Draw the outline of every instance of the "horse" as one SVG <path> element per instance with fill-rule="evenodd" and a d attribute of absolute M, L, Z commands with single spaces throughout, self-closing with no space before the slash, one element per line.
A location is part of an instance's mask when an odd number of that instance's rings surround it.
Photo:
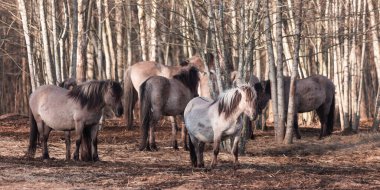
<path fill-rule="evenodd" d="M 202 59 L 197 55 L 196 55 L 180 63 L 180 66 L 167 66 L 160 63 L 155 62 L 151 61 L 145 61 L 136 63 L 132 65 L 125 71 L 124 80 L 124 90 L 125 98 L 124 105 L 125 117 L 128 129 L 132 129 L 133 119 L 133 111 L 136 103 L 140 94 L 138 91 L 142 83 L 152 76 L 160 76 L 168 78 L 172 78 L 180 72 L 181 72 L 182 67 L 191 66 L 195 66 L 199 71 L 201 73 L 200 78 L 200 88 L 199 90 L 201 95 L 210 97 L 210 93 L 209 89 L 207 76 L 205 74 L 205 68 Z M 212 65 L 213 58 L 212 54 L 207 54 L 210 59 L 210 65 Z M 171 117 L 171 122 L 173 126 L 176 125 L 175 118 Z"/>
<path fill-rule="evenodd" d="M 315 75 L 307 78 L 301 79 L 296 80 L 295 102 L 294 121 L 294 126 L 296 138 L 300 140 L 301 136 L 298 127 L 298 113 L 310 112 L 311 111 L 316 110 L 318 116 L 320 121 L 321 127 L 319 139 L 332 134 L 333 130 L 334 123 L 335 101 L 335 88 L 334 84 L 331 80 L 324 76 L 320 75 Z M 265 86 L 265 93 L 258 96 L 259 101 L 258 106 L 261 110 L 266 106 L 268 102 L 271 97 L 270 90 L 270 81 L 264 81 L 262 85 Z M 288 103 L 289 99 L 290 85 L 290 77 L 284 77 L 285 112 L 287 114 Z M 285 114 L 285 120 L 288 115 Z"/>
<path fill-rule="evenodd" d="M 253 121 L 257 115 L 257 105 L 256 101 L 257 95 L 255 89 L 247 84 L 225 91 L 215 101 L 211 99 L 203 97 L 197 97 L 191 100 L 187 105 L 184 112 L 185 125 L 188 131 L 190 150 L 190 156 L 193 167 L 204 167 L 203 152 L 205 143 L 213 143 L 213 150 L 214 156 L 211 163 L 211 168 L 215 167 L 217 163 L 217 157 L 219 150 L 220 142 L 225 139 L 232 137 L 234 138 L 232 150 L 231 152 L 234 156 L 234 167 L 236 167 L 238 162 L 238 145 L 242 128 L 240 116 L 244 114 L 248 116 Z"/>
<path fill-rule="evenodd" d="M 42 156 L 43 160 L 48 160 L 49 156 L 47 142 L 51 130 L 68 131 L 76 130 L 76 148 L 74 154 L 74 160 L 79 160 L 79 147 L 82 146 L 81 159 L 84 161 L 95 161 L 99 160 L 96 141 L 99 120 L 102 114 L 102 110 L 104 106 L 111 106 L 116 116 L 120 117 L 123 113 L 122 99 L 123 91 L 121 86 L 118 82 L 107 80 L 105 81 L 91 81 L 83 83 L 69 90 L 52 85 L 46 85 L 38 87 L 29 97 L 30 119 L 31 126 L 30 127 L 29 144 L 27 152 L 25 156 L 29 158 L 33 158 L 36 150 L 37 134 L 41 137 L 42 145 Z M 65 158 L 71 158 L 67 154 Z M 82 138 L 86 142 L 82 143 Z M 65 153 L 69 153 L 68 149 Z"/>
<path fill-rule="evenodd" d="M 160 76 L 153 76 L 147 79 L 140 87 L 140 96 L 141 94 L 140 103 L 140 116 L 142 140 L 139 150 L 141 151 L 146 149 L 155 151 L 157 148 L 155 141 L 154 132 L 157 124 L 161 116 L 173 116 L 182 115 L 188 102 L 195 97 L 199 95 L 197 91 L 199 80 L 199 73 L 197 68 L 192 66 L 187 66 L 188 68 L 182 68 L 180 72 L 171 79 Z M 176 138 L 177 127 L 172 126 L 172 143 L 174 149 L 178 149 Z M 186 132 L 184 126 L 182 129 L 182 141 L 186 148 Z M 149 134 L 149 140 L 148 137 L 148 132 Z"/>

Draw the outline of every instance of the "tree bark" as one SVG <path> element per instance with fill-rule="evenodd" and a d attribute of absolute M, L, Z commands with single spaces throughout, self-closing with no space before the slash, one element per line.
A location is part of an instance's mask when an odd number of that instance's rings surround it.
<path fill-rule="evenodd" d="M 51 58 L 51 54 L 50 49 L 51 49 L 49 41 L 48 32 L 46 22 L 47 19 L 45 15 L 45 9 L 44 11 L 45 4 L 44 0 L 38 0 L 39 4 L 40 23 L 41 25 L 41 32 L 43 44 L 43 54 L 45 61 L 46 65 L 47 81 L 48 84 L 56 84 L 56 78 L 52 60 Z"/>
<path fill-rule="evenodd" d="M 117 0 L 116 3 L 115 17 L 116 21 L 116 36 L 117 50 L 116 54 L 117 58 L 116 60 L 117 66 L 117 80 L 120 81 L 123 79 L 124 67 L 124 58 L 123 60 L 124 54 L 124 50 L 123 43 L 124 45 L 123 38 L 123 22 L 122 13 L 123 1 L 121 0 Z"/>
<path fill-rule="evenodd" d="M 38 81 L 38 77 L 35 73 L 35 67 L 33 59 L 33 51 L 32 46 L 33 48 L 32 42 L 30 36 L 31 35 L 29 31 L 27 15 L 27 12 L 24 0 L 18 0 L 18 6 L 22 21 L 24 36 L 26 44 L 28 61 L 29 73 L 31 84 L 32 90 L 33 92 L 36 88 L 36 87 L 40 85 Z"/>
<path fill-rule="evenodd" d="M 275 136 L 276 134 L 276 140 L 278 143 L 277 139 L 284 138 L 278 136 L 278 111 L 277 107 L 278 103 L 277 94 L 277 90 L 276 85 L 277 87 L 276 75 L 276 71 L 274 54 L 272 40 L 272 36 L 271 27 L 272 25 L 270 20 L 269 7 L 269 0 L 266 0 L 265 10 L 264 27 L 266 39 L 266 44 L 268 57 L 269 77 L 271 87 L 271 91 L 272 97 L 271 95 L 274 126 L 276 131 Z"/>
<path fill-rule="evenodd" d="M 283 67 L 283 59 L 282 28 L 282 13 L 283 1 L 281 0 L 277 0 L 276 3 L 276 34 L 277 56 L 277 87 L 278 109 L 277 107 L 278 113 L 278 124 L 276 127 L 276 140 L 278 143 L 282 143 L 284 139 L 285 133 L 285 103 L 284 94 Z"/>
<path fill-rule="evenodd" d="M 297 0 L 298 6 L 298 7 L 293 15 L 293 17 L 295 20 L 295 29 L 294 50 L 293 61 L 291 79 L 289 95 L 289 99 L 287 117 L 287 122 L 285 138 L 284 140 L 285 144 L 289 144 L 293 143 L 293 133 L 294 119 L 298 119 L 294 117 L 296 111 L 295 106 L 295 101 L 296 85 L 296 81 L 298 73 L 299 55 L 301 37 L 302 21 L 301 23 L 302 13 L 302 0 Z"/>

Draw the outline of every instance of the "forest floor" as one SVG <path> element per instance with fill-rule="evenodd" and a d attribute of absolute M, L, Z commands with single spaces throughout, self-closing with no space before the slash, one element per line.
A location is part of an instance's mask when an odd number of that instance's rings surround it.
<path fill-rule="evenodd" d="M 248 142 L 245 156 L 239 156 L 240 165 L 237 170 L 233 169 L 232 162 L 233 158 L 229 153 L 221 152 L 219 156 L 219 162 L 216 168 L 212 170 L 193 170 L 190 164 L 189 153 L 182 149 L 175 151 L 170 146 L 170 129 L 167 122 L 157 129 L 156 136 L 159 148 L 158 152 L 141 152 L 137 150 L 139 139 L 139 130 L 137 126 L 131 131 L 127 131 L 121 120 L 106 120 L 106 126 L 100 131 L 99 142 L 99 154 L 101 161 L 97 162 L 65 161 L 65 145 L 62 132 L 52 131 L 48 142 L 51 160 L 47 162 L 41 161 L 41 150 L 37 149 L 36 158 L 29 160 L 22 157 L 27 149 L 29 132 L 28 118 L 20 116 L 15 116 L 0 120 L 0 189 L 130 189 L 380 189 L 380 134 L 369 132 L 370 122 L 362 123 L 359 134 L 343 136 L 337 131 L 331 136 L 318 141 L 319 125 L 305 127 L 301 128 L 302 140 L 297 140 L 291 145 L 279 145 L 274 142 L 274 134 L 273 127 L 266 131 L 255 131 L 256 139 Z M 209 168 L 212 153 L 211 146 L 207 146 L 205 154 L 205 165 Z M 72 153 L 74 148 L 74 143 L 72 143 Z"/>

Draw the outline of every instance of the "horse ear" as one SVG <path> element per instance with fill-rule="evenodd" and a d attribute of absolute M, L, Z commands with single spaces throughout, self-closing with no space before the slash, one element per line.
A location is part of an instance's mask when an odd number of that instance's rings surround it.
<path fill-rule="evenodd" d="M 180 62 L 180 66 L 183 66 L 181 67 L 189 65 L 189 60 L 184 60 Z"/>
<path fill-rule="evenodd" d="M 263 88 L 261 83 L 255 83 L 254 85 L 254 89 L 255 89 L 257 93 L 262 93 L 263 92 Z"/>

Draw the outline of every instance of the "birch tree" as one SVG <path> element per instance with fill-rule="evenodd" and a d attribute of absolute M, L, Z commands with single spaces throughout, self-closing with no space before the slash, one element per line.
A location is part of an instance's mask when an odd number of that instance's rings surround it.
<path fill-rule="evenodd" d="M 43 54 L 45 61 L 46 65 L 46 69 L 48 84 L 56 84 L 56 78 L 54 69 L 53 64 L 53 62 L 51 58 L 51 53 L 50 51 L 51 49 L 49 40 L 47 27 L 46 22 L 47 18 L 45 15 L 45 4 L 44 0 L 38 0 L 39 6 L 40 21 L 41 27 L 41 32 L 43 44 Z"/>

